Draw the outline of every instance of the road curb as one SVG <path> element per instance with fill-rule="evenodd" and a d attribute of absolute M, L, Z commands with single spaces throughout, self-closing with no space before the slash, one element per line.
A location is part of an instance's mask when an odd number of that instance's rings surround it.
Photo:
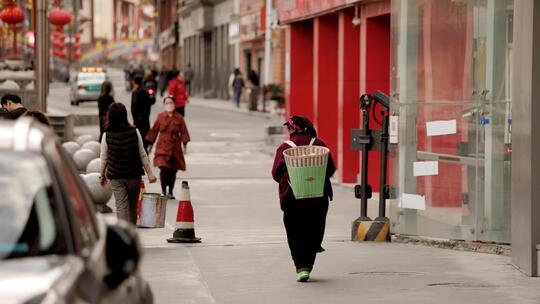
<path fill-rule="evenodd" d="M 511 256 L 511 246 L 506 244 L 488 243 L 457 240 L 436 239 L 430 238 L 405 235 L 392 235 L 392 242 L 399 243 L 416 245 L 420 245 L 444 249 L 450 249 L 459 251 L 463 251 L 483 253 L 507 256 Z"/>

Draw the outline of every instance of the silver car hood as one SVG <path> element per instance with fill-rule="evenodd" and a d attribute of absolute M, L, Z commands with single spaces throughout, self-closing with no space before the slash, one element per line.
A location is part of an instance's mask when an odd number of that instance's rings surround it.
<path fill-rule="evenodd" d="M 0 261 L 0 298 L 2 303 L 10 304 L 13 303 L 23 303 L 33 298 L 43 295 L 52 290 L 57 290 L 61 295 L 65 290 L 65 284 L 73 278 L 75 273 L 79 274 L 83 267 L 82 261 L 74 257 L 68 257 L 51 256 L 47 257 L 42 257 L 24 258 Z"/>

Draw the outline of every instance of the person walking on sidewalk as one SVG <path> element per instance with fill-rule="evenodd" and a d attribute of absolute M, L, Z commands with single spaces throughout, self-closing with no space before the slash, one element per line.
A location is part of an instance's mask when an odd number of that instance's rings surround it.
<path fill-rule="evenodd" d="M 143 141 L 140 132 L 133 126 L 129 124 L 127 116 L 127 111 L 125 107 L 122 103 L 112 103 L 108 111 L 108 116 L 106 129 L 101 141 L 101 151 L 100 155 L 101 161 L 101 185 L 106 184 L 107 180 L 110 180 L 115 200 L 117 213 L 117 217 L 136 224 L 137 216 L 137 205 L 140 189 L 141 177 L 146 171 L 150 183 L 154 183 L 157 179 L 154 175 L 150 166 L 147 154 L 144 148 Z"/>
<path fill-rule="evenodd" d="M 248 76 L 250 93 L 249 94 L 249 111 L 257 111 L 258 107 L 258 102 L 260 94 L 260 82 L 259 77 L 256 71 L 255 70 L 251 70 Z"/>
<path fill-rule="evenodd" d="M 191 84 L 193 80 L 194 74 L 193 67 L 192 69 L 191 63 L 188 63 L 184 71 L 185 86 L 188 93 L 189 94 L 191 94 Z"/>
<path fill-rule="evenodd" d="M 239 69 L 237 67 L 234 71 L 234 78 L 232 82 L 233 97 L 233 101 L 237 104 L 236 105 L 238 109 L 240 107 L 240 103 L 242 92 L 245 86 L 245 83 L 241 73 Z"/>
<path fill-rule="evenodd" d="M 152 147 L 159 135 L 159 139 L 156 146 L 154 161 L 154 165 L 160 168 L 160 174 L 161 186 L 163 195 L 167 195 L 167 186 L 168 188 L 168 199 L 174 199 L 173 191 L 176 179 L 177 170 L 186 171 L 186 165 L 184 156 L 187 151 L 187 145 L 190 140 L 190 136 L 184 119 L 182 115 L 175 111 L 175 101 L 173 97 L 166 97 L 164 100 L 165 111 L 159 114 L 154 124 L 145 139 L 150 143 L 148 147 L 147 151 L 151 151 Z"/>
<path fill-rule="evenodd" d="M 173 97 L 176 103 L 175 106 L 175 111 L 185 117 L 185 107 L 188 102 L 189 96 L 187 92 L 186 93 L 184 78 L 180 72 L 177 71 L 173 74 L 174 78 L 169 83 L 169 95 Z"/>
<path fill-rule="evenodd" d="M 131 105 L 131 110 L 133 121 L 135 126 L 139 131 L 143 139 L 145 138 L 150 128 L 150 118 L 151 108 L 152 104 L 150 96 L 147 91 L 143 87 L 143 78 L 139 76 L 136 76 L 133 81 L 134 89 L 132 94 Z M 144 142 L 144 146 L 146 147 L 148 143 Z"/>
<path fill-rule="evenodd" d="M 98 110 L 100 130 L 100 134 L 99 141 L 101 141 L 102 136 L 105 129 L 105 124 L 107 116 L 107 112 L 111 104 L 114 103 L 114 97 L 112 96 L 113 92 L 113 87 L 111 81 L 106 81 L 102 83 L 100 95 L 98 99 Z"/>
<path fill-rule="evenodd" d="M 324 236 L 326 219 L 329 203 L 333 196 L 330 178 L 335 173 L 335 163 L 329 154 L 327 168 L 324 193 L 323 197 L 303 199 L 296 200 L 289 183 L 289 178 L 284 158 L 283 151 L 291 147 L 288 143 L 284 143 L 277 149 L 272 171 L 273 179 L 279 183 L 279 195 L 281 208 L 284 212 L 283 220 L 287 235 L 288 244 L 296 269 L 298 282 L 305 282 L 309 279 L 317 253 L 324 251 L 321 246 Z M 293 116 L 285 123 L 290 134 L 290 140 L 297 146 L 313 144 L 326 147 L 325 143 L 317 137 L 317 133 L 312 124 L 306 117 Z"/>

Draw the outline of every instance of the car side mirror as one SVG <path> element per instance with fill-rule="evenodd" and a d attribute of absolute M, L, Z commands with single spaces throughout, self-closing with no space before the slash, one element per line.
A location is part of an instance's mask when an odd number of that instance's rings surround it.
<path fill-rule="evenodd" d="M 122 220 L 119 220 L 115 223 L 107 224 L 105 252 L 107 265 L 109 269 L 109 273 L 105 277 L 105 284 L 111 289 L 115 289 L 128 278 L 137 271 L 141 255 L 141 251 L 138 237 L 135 228 L 128 223 Z"/>

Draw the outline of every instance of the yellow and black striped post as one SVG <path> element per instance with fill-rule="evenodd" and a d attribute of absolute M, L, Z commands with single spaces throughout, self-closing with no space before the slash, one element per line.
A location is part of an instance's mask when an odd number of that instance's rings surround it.
<path fill-rule="evenodd" d="M 352 241 L 372 241 L 381 242 L 390 241 L 390 221 L 386 218 L 378 218 L 374 220 L 368 218 L 363 218 L 362 217 L 353 222 L 352 237 Z"/>

